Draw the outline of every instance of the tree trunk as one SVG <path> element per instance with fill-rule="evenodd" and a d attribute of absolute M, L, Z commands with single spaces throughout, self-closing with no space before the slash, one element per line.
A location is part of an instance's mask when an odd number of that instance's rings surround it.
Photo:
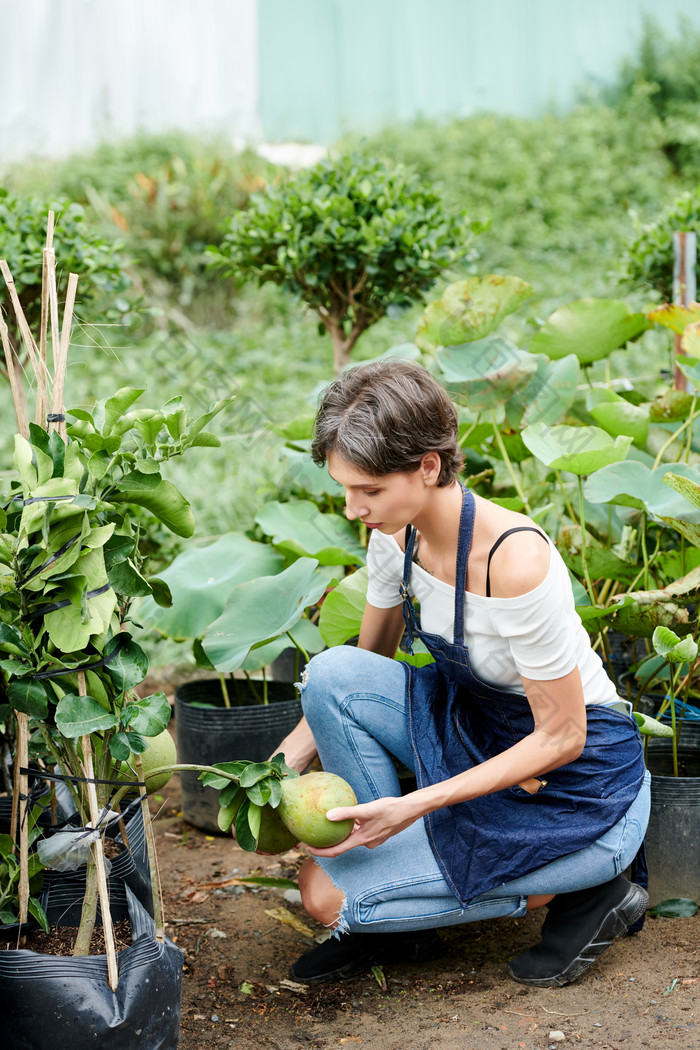
<path fill-rule="evenodd" d="M 355 340 L 345 338 L 339 329 L 331 329 L 330 333 L 333 347 L 333 357 L 334 373 L 337 377 L 343 369 L 349 364 L 350 358 L 350 353 L 354 344 Z"/>

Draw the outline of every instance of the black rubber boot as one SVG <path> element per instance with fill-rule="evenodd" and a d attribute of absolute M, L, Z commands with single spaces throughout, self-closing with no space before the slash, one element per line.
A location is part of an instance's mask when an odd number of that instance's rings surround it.
<path fill-rule="evenodd" d="M 510 975 L 518 982 L 540 987 L 561 986 L 571 982 L 584 973 L 607 947 L 645 912 L 648 902 L 647 892 L 621 875 L 607 883 L 591 888 L 555 896 L 548 906 L 548 913 L 542 927 L 542 939 L 538 944 L 512 959 L 509 964 Z"/>
<path fill-rule="evenodd" d="M 347 979 L 369 971 L 374 964 L 397 962 L 424 962 L 438 957 L 443 951 L 442 941 L 434 930 L 426 930 L 401 933 L 342 933 L 339 938 L 333 937 L 302 955 L 289 970 L 290 976 L 296 981 L 307 983 L 317 983 L 338 979 Z"/>

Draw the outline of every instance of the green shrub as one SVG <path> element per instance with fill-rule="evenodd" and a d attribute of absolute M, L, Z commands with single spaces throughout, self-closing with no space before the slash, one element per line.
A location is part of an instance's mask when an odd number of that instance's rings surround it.
<path fill-rule="evenodd" d="M 101 144 L 94 151 L 76 155 L 56 164 L 15 169 L 7 175 L 12 184 L 32 187 L 44 194 L 60 193 L 84 205 L 106 236 L 118 236 L 124 241 L 138 276 L 150 298 L 161 303 L 174 301 L 180 308 L 196 307 L 195 296 L 222 281 L 206 269 L 205 247 L 219 243 L 232 213 L 246 206 L 251 191 L 262 189 L 272 168 L 252 151 L 237 152 L 232 146 L 219 141 L 195 138 L 179 133 L 159 135 L 140 135 L 125 141 Z M 227 296 L 232 294 L 233 284 L 224 289 Z M 205 305 L 202 316 L 209 314 Z"/>
<path fill-rule="evenodd" d="M 700 186 L 681 195 L 669 206 L 664 209 L 655 221 L 644 224 L 637 220 L 637 230 L 624 255 L 620 273 L 621 279 L 631 288 L 637 288 L 653 293 L 661 300 L 670 301 L 673 293 L 673 279 L 674 259 L 673 232 L 694 232 L 700 236 Z"/>
<path fill-rule="evenodd" d="M 661 149 L 662 137 L 659 122 L 649 116 L 644 94 L 632 97 L 616 108 L 589 104 L 563 116 L 548 115 L 539 120 L 481 114 L 439 125 L 426 121 L 386 129 L 358 145 L 361 150 L 412 166 L 425 183 L 441 185 L 447 204 L 491 223 L 487 232 L 479 241 L 479 272 L 515 272 L 535 285 L 540 295 L 569 297 L 573 294 L 605 294 L 632 224 L 627 213 L 632 207 L 647 215 L 674 192 L 667 187 L 671 168 Z"/>
<path fill-rule="evenodd" d="M 663 150 L 671 161 L 676 172 L 697 175 L 700 169 L 700 129 L 698 125 L 698 107 L 700 103 L 700 32 L 689 18 L 679 15 L 677 34 L 671 35 L 654 19 L 646 18 L 641 42 L 637 54 L 622 64 L 617 81 L 606 93 L 608 101 L 619 104 L 641 90 L 646 92 L 651 110 L 660 121 L 663 131 Z"/>
<path fill-rule="evenodd" d="M 466 253 L 473 235 L 482 229 L 479 223 L 467 224 L 463 216 L 449 214 L 439 194 L 404 167 L 351 153 L 324 161 L 253 197 L 248 211 L 235 214 L 221 248 L 211 252 L 227 276 L 277 284 L 301 298 L 319 317 L 320 325 L 332 335 L 336 373 L 348 363 L 350 353 L 360 335 L 393 308 L 403 309 L 421 297 L 447 266 Z"/>
<path fill-rule="evenodd" d="M 56 211 L 54 238 L 60 249 L 61 268 L 57 275 L 59 301 L 64 297 L 69 272 L 75 272 L 79 276 L 81 320 L 92 323 L 99 321 L 122 324 L 129 320 L 130 303 L 124 294 L 132 283 L 125 270 L 126 260 L 120 255 L 121 243 L 105 237 L 85 219 L 84 209 L 79 204 L 70 204 L 64 199 L 48 202 L 34 197 L 14 196 L 0 187 L 0 257 L 8 262 L 30 329 L 39 332 L 41 313 L 41 287 L 43 250 L 46 241 L 48 209 Z M 0 304 L 4 308 L 12 342 L 17 350 L 20 346 L 19 331 L 4 282 L 0 280 Z"/>

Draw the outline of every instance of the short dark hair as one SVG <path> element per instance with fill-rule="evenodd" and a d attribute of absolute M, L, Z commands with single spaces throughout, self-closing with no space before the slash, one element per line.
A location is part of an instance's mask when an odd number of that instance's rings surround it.
<path fill-rule="evenodd" d="M 419 469 L 423 455 L 432 451 L 439 453 L 441 464 L 438 487 L 454 482 L 464 459 L 458 445 L 458 429 L 456 409 L 446 391 L 425 368 L 405 358 L 392 357 L 350 368 L 323 390 L 315 421 L 311 455 L 316 465 L 324 465 L 330 452 L 334 452 L 357 468 L 377 477 L 397 472 L 411 473 Z"/>

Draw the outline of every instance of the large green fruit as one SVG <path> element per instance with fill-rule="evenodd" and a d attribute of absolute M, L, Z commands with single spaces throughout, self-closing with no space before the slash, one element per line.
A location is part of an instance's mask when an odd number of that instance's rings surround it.
<path fill-rule="evenodd" d="M 334 808 L 357 805 L 356 796 L 348 783 L 342 778 L 334 774 L 325 772 L 313 772 L 297 777 L 288 777 L 281 782 L 281 798 L 277 811 L 283 822 L 299 842 L 318 848 L 326 848 L 336 845 L 348 837 L 354 826 L 354 820 L 331 821 L 326 818 L 327 811 Z"/>
<path fill-rule="evenodd" d="M 301 840 L 287 828 L 280 818 L 277 811 L 273 809 L 268 805 L 261 808 L 261 820 L 257 848 L 259 852 L 270 854 L 283 853 L 295 847 Z"/>
<path fill-rule="evenodd" d="M 158 735 L 148 739 L 148 745 L 145 751 L 140 754 L 143 778 L 146 782 L 146 792 L 150 795 L 162 789 L 168 782 L 173 774 L 169 771 L 159 773 L 152 777 L 148 776 L 149 771 L 164 766 L 174 766 L 177 762 L 177 755 L 175 742 L 167 729 Z M 119 777 L 120 781 L 130 779 L 129 771 L 126 765 L 122 765 Z M 136 756 L 132 754 L 129 758 L 129 765 L 136 769 Z"/>

